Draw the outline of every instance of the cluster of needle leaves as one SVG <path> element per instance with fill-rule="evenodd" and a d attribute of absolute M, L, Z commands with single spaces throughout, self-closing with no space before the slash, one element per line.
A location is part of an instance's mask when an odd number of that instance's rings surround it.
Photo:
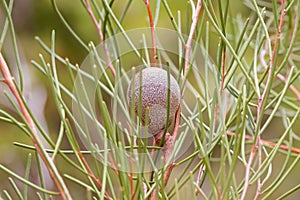
<path fill-rule="evenodd" d="M 90 21 L 99 40 L 95 42 L 85 42 L 64 16 L 64 11 L 56 0 L 51 1 L 54 10 L 70 36 L 97 61 L 96 69 L 89 73 L 81 69 L 78 64 L 73 63 L 63 55 L 56 53 L 55 30 L 51 33 L 50 45 L 36 36 L 36 40 L 43 50 L 32 64 L 45 78 L 51 94 L 48 98 L 55 103 L 59 119 L 59 128 L 54 139 L 44 130 L 30 110 L 26 100 L 23 96 L 23 76 L 12 16 L 14 1 L 1 0 L 1 8 L 6 17 L 5 24 L 1 27 L 0 54 L 1 84 L 6 84 L 10 92 L 5 94 L 15 111 L 10 113 L 0 107 L 0 120 L 12 126 L 17 126 L 33 143 L 27 144 L 17 141 L 13 144 L 28 153 L 25 174 L 21 174 L 0 163 L 0 169 L 11 177 L 7 180 L 0 180 L 9 182 L 11 189 L 0 187 L 1 191 L 0 199 L 80 199 L 124 199 L 180 199 L 187 197 L 193 199 L 276 199 L 295 198 L 299 195 L 300 181 L 291 177 L 299 166 L 300 152 L 299 142 L 300 86 L 300 36 L 299 20 L 300 14 L 300 0 L 276 0 L 268 1 L 252 0 L 239 2 L 226 0 L 189 0 L 181 10 L 174 10 L 172 1 L 164 0 L 128 0 L 124 1 L 92 0 L 81 0 L 78 6 L 82 6 L 90 17 Z M 181 112 L 177 117 L 176 137 L 171 146 L 150 144 L 134 137 L 134 125 L 123 128 L 115 118 L 117 105 L 109 106 L 109 99 L 113 99 L 120 104 L 126 104 L 126 98 L 119 96 L 117 82 L 126 75 L 126 68 L 119 52 L 119 44 L 113 42 L 113 47 L 102 45 L 104 55 L 100 56 L 95 43 L 102 42 L 118 33 L 122 34 L 132 49 L 133 60 L 138 60 L 145 66 L 165 64 L 171 68 L 182 88 Z M 113 144 L 131 153 L 145 152 L 150 159 L 154 149 L 172 148 L 172 155 L 185 148 L 186 140 L 190 141 L 188 149 L 183 156 L 168 160 L 162 168 L 158 168 L 152 163 L 152 172 L 139 172 L 121 169 L 117 165 L 131 162 L 125 157 L 118 157 L 117 163 L 108 143 Z M 152 48 L 147 47 L 144 40 L 138 48 L 132 44 L 124 24 L 125 20 L 135 21 L 129 13 L 140 7 L 136 7 L 138 1 L 143 2 L 144 13 L 151 32 Z M 177 33 L 178 53 L 176 59 L 157 47 L 160 41 L 155 38 L 158 22 L 166 20 L 168 27 Z M 13 66 L 7 66 L 3 45 L 8 31 L 11 35 L 19 77 L 15 79 L 10 72 Z M 82 80 L 90 80 L 97 86 L 95 103 L 99 112 L 94 113 L 89 98 L 76 96 L 76 90 L 81 90 L 81 95 L 87 92 Z M 86 119 L 97 125 L 96 134 L 104 140 L 104 146 L 98 146 L 87 136 L 90 129 Z M 84 117 L 79 120 L 72 111 L 71 101 L 79 105 L 79 113 Z M 246 13 L 238 13 L 234 4 L 241 4 Z M 125 118 L 132 124 L 130 112 L 124 108 Z M 111 61 L 111 52 L 120 60 Z M 83 146 L 81 142 L 82 137 L 86 139 L 87 146 Z M 68 72 L 60 77 L 61 67 Z M 33 172 L 38 180 L 29 179 Z M 49 186 L 48 173 L 53 186 Z M 98 73 L 103 74 L 99 80 Z M 79 79 L 79 89 L 76 84 Z"/>

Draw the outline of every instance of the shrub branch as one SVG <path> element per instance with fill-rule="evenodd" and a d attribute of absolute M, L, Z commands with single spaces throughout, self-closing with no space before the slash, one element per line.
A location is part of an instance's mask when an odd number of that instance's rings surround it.
<path fill-rule="evenodd" d="M 285 12 L 285 4 L 284 0 L 281 0 L 281 12 L 279 25 L 276 31 L 276 38 L 274 44 L 272 53 L 272 57 L 270 59 L 270 65 L 268 71 L 268 75 L 265 87 L 261 96 L 260 95 L 258 99 L 257 114 L 257 118 L 256 127 L 258 131 L 256 135 L 256 138 L 254 138 L 254 142 L 252 146 L 251 151 L 248 162 L 246 168 L 245 177 L 245 181 L 243 191 L 241 196 L 241 200 L 243 200 L 246 198 L 246 194 L 249 186 L 250 174 L 251 168 L 257 152 L 258 154 L 258 167 L 260 167 L 262 158 L 260 157 L 262 156 L 261 147 L 262 142 L 261 139 L 261 132 L 259 131 L 263 115 L 264 110 L 268 97 L 272 84 L 275 66 L 274 67 L 275 59 L 275 58 L 277 54 L 278 43 L 281 35 L 281 32 L 284 20 Z M 259 196 L 261 191 L 262 185 L 261 180 L 259 177 L 257 185 L 258 184 L 256 192 L 255 198 L 256 200 Z"/>
<path fill-rule="evenodd" d="M 31 138 L 32 142 L 38 153 L 41 157 L 47 168 L 49 173 L 58 189 L 62 198 L 62 199 L 66 200 L 68 199 L 72 199 L 66 186 L 53 161 L 50 156 L 46 153 L 45 149 L 39 136 L 38 131 L 35 125 L 34 121 L 28 111 L 21 97 L 15 84 L 14 79 L 11 74 L 9 69 L 1 53 L 0 54 L 0 69 L 4 78 L 3 82 L 8 86 L 14 97 L 15 97 L 20 108 L 24 118 L 26 121 L 32 133 Z"/>

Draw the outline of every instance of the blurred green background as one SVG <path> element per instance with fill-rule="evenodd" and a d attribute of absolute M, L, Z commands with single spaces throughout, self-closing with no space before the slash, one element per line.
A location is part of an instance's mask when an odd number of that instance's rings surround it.
<path fill-rule="evenodd" d="M 42 53 L 47 59 L 47 55 L 42 49 L 34 37 L 39 36 L 46 44 L 50 45 L 51 31 L 56 30 L 56 52 L 63 57 L 69 58 L 70 62 L 80 64 L 88 54 L 71 35 L 56 14 L 49 0 L 15 0 L 13 11 L 13 17 L 17 39 L 18 46 L 22 57 L 22 63 L 26 72 L 24 75 L 25 80 L 28 84 L 26 90 L 27 97 L 25 96 L 32 105 L 39 105 L 36 112 L 40 121 L 53 139 L 57 138 L 57 134 L 59 127 L 59 118 L 52 98 L 47 98 L 52 95 L 47 88 L 46 79 L 30 64 L 31 60 L 39 60 L 38 53 Z M 0 163 L 21 175 L 24 175 L 28 153 L 33 153 L 32 151 L 23 149 L 13 145 L 14 141 L 27 144 L 31 144 L 31 140 L 15 126 L 0 121 Z M 99 41 L 96 30 L 83 6 L 80 1 L 66 0 L 57 0 L 58 6 L 65 18 L 78 35 L 87 43 L 92 40 L 96 45 Z M 148 17 L 146 8 L 143 0 L 134 0 L 127 15 L 122 24 L 125 30 L 143 27 L 148 27 Z M 230 4 L 230 17 L 239 17 L 246 18 L 252 11 L 245 5 L 243 1 L 236 1 Z M 268 134 L 263 134 L 266 139 L 276 138 L 284 131 L 279 118 L 278 121 L 274 121 L 268 130 Z M 187 14 L 187 1 L 173 1 L 170 5 L 174 16 L 180 9 L 182 18 L 185 19 Z M 15 61 L 14 60 L 11 41 L 8 35 L 2 50 L 8 62 L 12 67 Z M 300 165 L 291 173 L 290 178 L 281 189 L 286 190 L 299 183 L 299 175 Z M 165 8 L 161 8 L 161 12 L 157 26 L 172 29 L 172 25 L 164 9 Z M 12 192 L 12 188 L 8 180 L 8 175 L 0 170 L 0 191 L 7 190 Z M 216 54 L 216 48 L 219 38 L 212 31 L 210 55 L 213 61 Z M 114 2 L 113 9 L 117 16 L 119 17 L 127 1 L 120 0 Z M 2 109 L 12 112 L 14 112 L 2 93 L 0 97 L 0 105 Z M 73 191 L 77 191 L 76 199 L 84 199 L 82 188 L 70 183 Z M 0 29 L 2 29 L 5 20 L 5 16 L 2 7 L 0 7 Z M 58 65 L 59 74 L 62 78 L 66 72 L 65 68 Z M 60 166 L 64 172 L 72 173 L 72 168 L 67 168 L 70 166 Z M 297 192 L 288 199 L 299 199 L 300 193 Z M 281 164 L 283 159 L 279 154 L 276 163 Z M 34 174 L 34 166 L 31 175 L 31 180 L 37 179 Z M 187 30 L 186 24 L 183 20 L 182 25 L 182 30 Z M 0 83 L 1 92 L 6 89 L 4 84 Z M 69 147 L 66 141 L 62 146 L 66 149 Z M 155 1 L 151 1 L 154 6 L 155 8 Z M 298 121 L 298 126 L 300 129 L 300 124 Z M 282 192 L 278 191 L 277 195 Z M 276 165 L 274 169 L 276 172 Z"/>

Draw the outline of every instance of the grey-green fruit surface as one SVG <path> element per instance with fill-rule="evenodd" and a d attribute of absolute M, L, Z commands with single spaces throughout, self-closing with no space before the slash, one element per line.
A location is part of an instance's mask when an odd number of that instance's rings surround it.
<path fill-rule="evenodd" d="M 137 117 L 139 104 L 141 106 L 141 116 L 139 116 L 144 127 L 145 126 L 146 116 L 146 111 L 147 107 L 149 108 L 148 123 L 147 129 L 148 133 L 154 135 L 165 128 L 167 118 L 168 104 L 168 74 L 166 70 L 160 68 L 154 67 L 149 67 L 151 68 L 146 68 L 137 73 L 134 78 L 131 82 L 128 88 L 127 93 L 127 97 L 129 108 L 134 105 L 134 110 Z M 170 98 L 169 119 L 168 128 L 174 121 L 176 112 L 180 104 L 181 96 L 180 89 L 178 84 L 174 77 L 170 74 Z M 134 98 L 134 102 L 132 102 L 133 96 Z M 139 103 L 139 98 L 142 101 Z M 141 92 L 141 98 L 140 95 L 140 90 Z"/>

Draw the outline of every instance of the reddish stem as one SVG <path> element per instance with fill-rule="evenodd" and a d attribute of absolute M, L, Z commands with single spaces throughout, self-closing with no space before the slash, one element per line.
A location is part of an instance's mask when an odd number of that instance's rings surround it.
<path fill-rule="evenodd" d="M 205 165 L 202 164 L 199 169 L 196 181 L 196 184 L 199 185 L 200 183 L 200 181 L 204 173 L 205 169 Z M 199 190 L 197 187 L 195 190 L 195 195 L 198 196 L 200 191 Z"/>
<path fill-rule="evenodd" d="M 198 0 L 196 9 L 192 19 L 192 22 L 189 34 L 187 41 L 185 45 L 186 50 L 185 57 L 184 72 L 184 76 L 186 76 L 188 71 L 188 69 L 191 63 L 190 62 L 191 51 L 191 47 L 193 39 L 196 29 L 202 5 L 202 1 L 200 0 Z"/>
<path fill-rule="evenodd" d="M 274 65 L 278 44 L 280 37 L 283 24 L 284 20 L 285 13 L 284 4 L 285 4 L 284 0 L 281 0 L 281 13 L 279 25 L 277 30 L 276 31 L 276 38 L 274 44 L 272 55 L 270 59 L 270 65 L 267 78 L 266 85 L 264 89 L 261 97 L 259 97 L 257 109 L 257 129 L 259 129 L 261 117 L 261 112 L 263 112 L 263 107 L 267 99 L 267 95 L 269 91 L 270 85 L 273 77 Z M 241 200 L 245 199 L 249 184 L 251 166 L 257 151 L 258 151 L 259 160 L 261 160 L 261 148 L 259 148 L 261 144 L 261 134 L 259 130 L 257 136 L 257 137 L 252 147 L 251 152 L 246 168 L 245 181 L 242 195 L 241 196 Z M 262 187 L 261 182 L 259 177 L 258 181 L 258 185 L 255 197 L 259 196 L 260 192 L 260 188 Z"/>
<path fill-rule="evenodd" d="M 300 93 L 297 88 L 293 85 L 290 85 L 289 88 L 295 95 L 296 96 L 296 100 L 299 101 L 300 101 Z M 267 63 L 265 61 L 264 57 L 266 53 L 266 50 L 262 50 L 260 54 L 260 61 L 263 67 L 266 68 L 267 68 Z M 277 74 L 277 78 L 281 80 L 282 82 L 286 83 L 286 77 L 279 73 Z"/>
<path fill-rule="evenodd" d="M 170 139 L 170 145 L 169 143 L 170 149 L 169 147 L 166 151 L 166 160 L 167 162 L 172 153 L 174 147 L 175 141 L 177 137 L 180 123 L 181 106 L 180 108 L 180 105 L 176 113 L 174 129 Z M 174 163 L 171 163 L 167 169 L 166 169 L 164 177 L 164 181 L 165 185 L 166 185 L 168 181 L 172 171 L 175 166 Z"/>
<path fill-rule="evenodd" d="M 78 154 L 86 169 L 88 173 L 88 174 L 97 184 L 100 189 L 103 187 L 102 183 L 100 179 L 96 177 L 89 166 L 89 165 L 79 149 L 78 151 L 77 149 Z M 105 197 L 108 199 L 112 199 L 107 192 L 106 190 L 105 192 Z"/>
<path fill-rule="evenodd" d="M 174 144 L 177 136 L 180 123 L 180 118 L 181 108 L 180 105 L 176 113 L 175 120 L 174 129 L 172 135 L 171 135 L 168 133 L 166 133 L 163 143 L 164 155 L 164 162 L 167 163 L 171 157 L 174 148 Z M 164 185 L 167 185 L 169 178 L 173 169 L 176 165 L 172 162 L 172 163 L 168 165 L 165 171 L 164 176 Z M 159 146 L 163 137 L 164 130 L 163 130 L 154 136 L 154 145 Z M 156 198 L 156 189 L 154 189 L 149 199 L 151 200 L 155 200 Z M 154 150 L 152 153 L 152 156 L 154 156 Z"/>
<path fill-rule="evenodd" d="M 293 147 L 292 147 L 285 145 L 280 145 L 279 148 L 286 151 L 291 150 L 291 152 L 298 154 L 300 154 L 300 149 Z M 277 144 L 278 143 L 268 141 L 266 140 L 262 140 L 261 138 L 261 144 L 265 146 L 275 147 Z M 245 139 L 249 141 L 253 141 L 254 139 L 254 137 L 249 135 L 245 135 Z M 227 130 L 227 135 L 231 136 L 235 136 L 236 138 L 236 134 L 234 132 L 228 131 Z"/>
<path fill-rule="evenodd" d="M 290 85 L 289 88 L 296 96 L 296 100 L 299 101 L 300 101 L 300 93 L 297 88 L 293 85 Z M 286 76 L 285 78 L 282 74 L 278 73 L 280 74 L 277 74 L 277 76 L 282 82 L 286 83 Z"/>
<path fill-rule="evenodd" d="M 110 57 L 109 52 L 108 50 L 105 42 L 104 41 L 103 43 L 104 39 L 102 31 L 100 22 L 98 22 L 92 10 L 91 6 L 89 2 L 89 0 L 84 0 L 85 2 L 86 7 L 87 11 L 91 18 L 97 30 L 98 35 L 101 43 L 103 44 L 103 48 L 105 53 L 106 59 L 106 63 L 109 68 L 111 71 L 114 77 L 116 76 L 116 73 L 111 61 Z"/>
<path fill-rule="evenodd" d="M 186 78 L 188 70 L 190 66 L 191 47 L 193 39 L 196 29 L 201 9 L 202 4 L 202 0 L 198 0 L 194 15 L 193 16 L 192 22 L 189 35 L 185 46 L 186 48 L 185 58 L 185 62 L 183 74 L 184 78 Z M 171 135 L 167 133 L 163 146 L 166 149 L 164 157 L 166 162 L 171 158 L 172 152 L 174 148 L 175 141 L 178 134 L 178 133 L 180 122 L 181 107 L 179 105 L 179 107 L 176 113 L 174 129 L 172 134 Z M 167 185 L 168 181 L 172 171 L 175 166 L 172 162 L 166 169 L 165 173 L 164 174 L 164 185 Z M 152 194 L 150 198 L 152 200 L 156 199 L 156 190 L 153 190 Z M 148 12 L 150 11 L 149 0 L 144 0 L 148 8 Z M 159 141 L 159 137 L 161 136 L 157 136 L 156 140 L 156 144 L 160 144 L 157 141 Z M 149 17 L 152 16 L 149 13 Z M 182 96 L 184 94 L 184 90 L 183 89 L 183 93 Z M 150 23 L 151 25 L 151 21 L 150 19 Z"/>
<path fill-rule="evenodd" d="M 21 96 L 19 95 L 18 90 L 13 80 L 14 80 L 6 63 L 1 53 L 0 54 L 0 69 L 4 78 L 3 82 L 8 86 L 13 95 L 16 99 L 17 101 L 23 116 L 32 132 L 33 136 L 31 136 L 31 139 L 39 155 L 42 159 L 45 164 L 48 171 L 59 191 L 62 198 L 63 199 L 72 199 L 66 186 L 55 165 L 44 149 L 45 149 L 43 146 L 36 127 L 35 124 L 28 111 L 22 100 Z"/>
<path fill-rule="evenodd" d="M 150 26 L 151 30 L 152 43 L 153 47 L 152 45 L 153 51 L 153 62 L 156 66 L 157 62 L 157 56 L 156 43 L 156 39 L 155 28 L 153 18 L 152 12 L 150 4 L 150 0 L 144 0 L 144 2 L 146 5 L 148 13 Z"/>

